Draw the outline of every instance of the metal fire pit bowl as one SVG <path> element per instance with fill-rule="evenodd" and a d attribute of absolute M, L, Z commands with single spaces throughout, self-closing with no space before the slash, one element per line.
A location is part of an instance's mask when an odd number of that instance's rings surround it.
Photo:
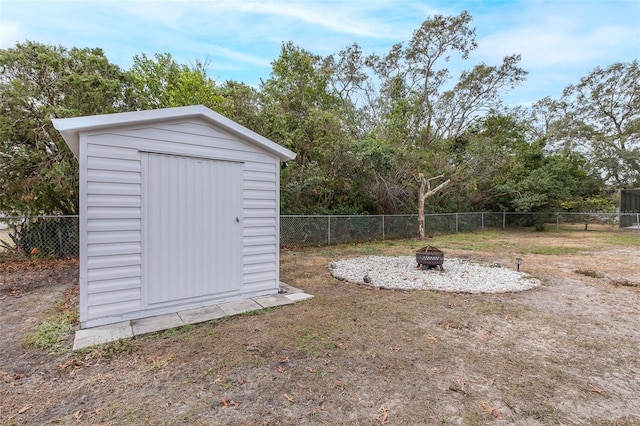
<path fill-rule="evenodd" d="M 444 271 L 443 267 L 444 257 L 444 252 L 432 246 L 426 246 L 416 251 L 416 261 L 418 265 L 422 270 L 433 269 L 439 269 L 440 271 Z"/>

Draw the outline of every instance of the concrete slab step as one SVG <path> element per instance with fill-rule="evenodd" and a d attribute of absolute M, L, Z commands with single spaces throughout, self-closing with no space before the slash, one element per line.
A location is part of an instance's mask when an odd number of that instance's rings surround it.
<path fill-rule="evenodd" d="M 281 282 L 281 293 L 272 295 L 262 296 L 210 306 L 182 311 L 170 314 L 139 319 L 79 330 L 76 333 L 74 341 L 73 350 L 77 350 L 118 340 L 186 325 L 210 321 L 214 319 L 241 314 L 247 312 L 291 304 L 313 298 L 313 296 L 299 289 Z"/>

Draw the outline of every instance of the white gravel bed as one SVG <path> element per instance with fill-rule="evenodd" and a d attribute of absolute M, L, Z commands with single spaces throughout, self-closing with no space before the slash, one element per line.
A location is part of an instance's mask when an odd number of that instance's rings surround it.
<path fill-rule="evenodd" d="M 329 266 L 332 275 L 336 278 L 354 283 L 367 285 L 380 288 L 410 290 L 435 290 L 451 292 L 472 293 L 489 293 L 514 292 L 532 289 L 541 285 L 540 281 L 525 273 L 499 266 L 485 265 L 461 259 L 445 259 L 443 265 L 444 271 L 433 269 L 423 271 L 417 267 L 415 257 L 405 256 L 365 256 L 356 258 L 346 259 L 332 262 Z"/>

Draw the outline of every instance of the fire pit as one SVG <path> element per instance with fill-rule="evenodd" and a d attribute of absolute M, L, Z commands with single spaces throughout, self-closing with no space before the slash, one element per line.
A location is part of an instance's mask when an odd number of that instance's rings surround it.
<path fill-rule="evenodd" d="M 443 272 L 444 252 L 432 246 L 426 246 L 416 251 L 416 261 L 418 265 L 422 270 L 433 269 L 438 269 Z"/>

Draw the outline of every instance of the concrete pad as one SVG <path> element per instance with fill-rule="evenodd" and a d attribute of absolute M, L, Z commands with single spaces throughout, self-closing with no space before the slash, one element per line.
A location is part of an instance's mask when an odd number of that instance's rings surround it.
<path fill-rule="evenodd" d="M 226 315 L 230 316 L 239 314 L 250 311 L 263 309 L 261 305 L 250 299 L 245 299 L 247 300 L 242 300 L 230 302 L 218 305 Z"/>
<path fill-rule="evenodd" d="M 183 326 L 184 323 L 177 313 L 170 314 L 133 320 L 132 321 L 132 326 L 134 335 L 139 335 L 162 330 Z"/>
<path fill-rule="evenodd" d="M 310 294 L 305 293 L 301 290 L 281 282 L 279 287 L 283 293 L 230 302 L 218 305 L 182 311 L 181 312 L 123 322 L 79 330 L 76 332 L 73 350 L 85 348 L 126 338 L 131 338 L 137 335 L 158 331 L 181 326 L 239 314 L 246 312 L 263 309 L 271 307 L 291 304 L 296 302 L 313 298 Z"/>
<path fill-rule="evenodd" d="M 129 321 L 126 321 L 118 323 L 86 329 L 76 330 L 73 347 L 73 350 L 76 350 L 106 343 L 122 339 L 135 337 L 134 336 L 133 330 Z"/>
<path fill-rule="evenodd" d="M 214 306 L 210 306 L 194 309 L 178 312 L 178 314 L 182 320 L 186 324 L 193 324 L 210 321 L 211 320 L 221 318 L 227 315 L 216 305 Z"/>
<path fill-rule="evenodd" d="M 290 294 L 303 292 L 303 291 L 299 289 L 289 285 L 283 282 L 280 282 L 279 285 L 281 294 Z"/>
<path fill-rule="evenodd" d="M 295 302 L 280 294 L 276 294 L 270 295 L 256 297 L 252 299 L 259 304 L 263 308 L 268 308 L 290 304 L 292 304 Z"/>
<path fill-rule="evenodd" d="M 312 299 L 315 296 L 306 293 L 300 292 L 301 293 L 286 294 L 285 297 L 289 299 L 294 302 L 295 302 Z"/>

